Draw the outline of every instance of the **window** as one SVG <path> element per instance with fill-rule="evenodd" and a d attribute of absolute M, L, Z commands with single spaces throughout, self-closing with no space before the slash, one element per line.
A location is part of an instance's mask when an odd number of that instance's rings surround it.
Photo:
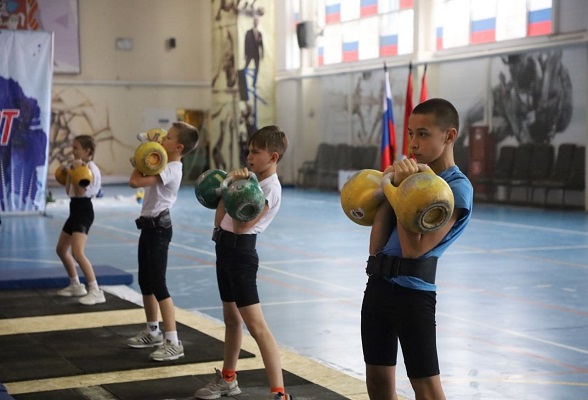
<path fill-rule="evenodd" d="M 529 37 L 534 36 L 553 34 L 553 23 L 552 0 L 436 0 L 434 10 L 436 29 L 436 46 L 437 50 Z"/>
<path fill-rule="evenodd" d="M 318 0 L 317 20 L 322 27 L 323 33 L 315 49 L 316 64 L 320 66 L 374 59 L 412 53 L 414 44 L 413 36 L 414 20 L 413 0 Z"/>

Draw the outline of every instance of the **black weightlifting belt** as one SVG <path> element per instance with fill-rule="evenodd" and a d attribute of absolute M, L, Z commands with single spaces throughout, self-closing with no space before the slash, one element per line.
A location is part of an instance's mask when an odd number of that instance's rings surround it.
<path fill-rule="evenodd" d="M 146 217 L 142 216 L 135 220 L 136 225 L 138 229 L 150 229 L 163 228 L 167 229 L 172 227 L 171 218 L 170 214 L 169 209 L 162 211 L 158 216 L 154 217 Z"/>
<path fill-rule="evenodd" d="M 226 247 L 238 249 L 249 250 L 255 249 L 256 243 L 256 234 L 242 234 L 238 235 L 228 231 L 226 231 L 219 227 L 220 228 L 214 228 L 213 233 L 212 240 L 216 242 L 219 245 Z"/>
<path fill-rule="evenodd" d="M 431 257 L 423 259 L 412 259 L 396 257 L 380 253 L 375 256 L 369 256 L 367 263 L 366 272 L 367 276 L 372 276 L 381 277 L 387 279 L 402 276 L 410 276 L 419 278 L 428 283 L 434 284 L 436 275 L 437 257 Z"/>

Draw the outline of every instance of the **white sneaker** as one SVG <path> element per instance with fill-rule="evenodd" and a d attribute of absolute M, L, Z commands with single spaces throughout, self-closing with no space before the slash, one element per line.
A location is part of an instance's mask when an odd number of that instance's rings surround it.
<path fill-rule="evenodd" d="M 163 345 L 163 335 L 161 331 L 155 336 L 151 335 L 148 331 L 144 330 L 139 333 L 135 336 L 130 338 L 126 341 L 127 345 L 134 348 L 139 348 L 158 347 Z"/>
<path fill-rule="evenodd" d="M 208 400 L 221 398 L 219 397 L 223 396 L 231 396 L 241 394 L 236 375 L 232 382 L 227 382 L 222 376 L 221 371 L 215 368 L 216 373 L 213 381 L 212 381 L 203 388 L 199 389 L 195 392 L 195 397 L 198 399 Z"/>
<path fill-rule="evenodd" d="M 178 342 L 178 345 L 174 345 L 171 341 L 166 339 L 162 345 L 158 347 L 158 349 L 151 353 L 150 356 L 151 359 L 157 361 L 166 361 L 175 360 L 184 357 L 184 349 L 181 341 Z"/>
<path fill-rule="evenodd" d="M 70 285 L 58 291 L 57 294 L 58 296 L 67 297 L 77 297 L 84 296 L 87 294 L 87 290 L 83 284 L 70 284 Z"/>
<path fill-rule="evenodd" d="M 85 305 L 93 305 L 103 303 L 105 303 L 106 299 L 105 298 L 104 293 L 101 289 L 97 291 L 91 291 L 86 295 L 82 297 L 79 299 L 79 303 Z"/>

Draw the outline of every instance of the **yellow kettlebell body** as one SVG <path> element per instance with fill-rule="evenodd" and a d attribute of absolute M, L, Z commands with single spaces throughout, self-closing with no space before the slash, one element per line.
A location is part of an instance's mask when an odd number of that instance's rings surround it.
<path fill-rule="evenodd" d="M 138 146 L 134 154 L 134 163 L 139 172 L 145 175 L 157 175 L 164 169 L 167 163 L 167 153 L 163 146 L 157 142 L 153 141 L 149 141 Z"/>
<path fill-rule="evenodd" d="M 391 183 L 393 173 L 384 175 L 381 181 L 381 187 L 386 198 L 391 204 L 400 223 L 407 229 L 416 233 L 427 233 L 432 232 L 440 228 L 448 222 L 454 210 L 454 200 L 453 193 L 447 182 L 435 174 L 432 170 L 429 169 L 409 176 L 396 187 Z"/>
<path fill-rule="evenodd" d="M 360 225 L 367 226 L 373 225 L 374 220 L 377 209 L 384 197 L 381 187 L 382 172 L 371 169 L 365 169 L 357 172 L 349 178 L 342 188 L 340 198 L 342 208 L 347 217 L 352 221 Z"/>
<path fill-rule="evenodd" d="M 69 172 L 71 178 L 71 182 L 75 185 L 82 187 L 87 187 L 92 183 L 93 179 L 93 175 L 88 165 L 84 162 L 80 162 L 77 159 L 72 166 Z"/>
<path fill-rule="evenodd" d="M 55 171 L 55 178 L 58 183 L 63 186 L 66 184 L 67 174 L 68 173 L 66 168 L 64 167 L 66 166 L 59 165 Z"/>

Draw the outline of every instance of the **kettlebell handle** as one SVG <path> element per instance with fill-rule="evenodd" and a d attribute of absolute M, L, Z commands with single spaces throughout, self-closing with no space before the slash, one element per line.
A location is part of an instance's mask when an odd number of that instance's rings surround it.
<path fill-rule="evenodd" d="M 218 189 L 217 189 L 219 193 L 222 193 L 227 190 L 228 186 L 229 186 L 235 181 L 234 177 L 230 176 L 227 176 L 223 181 Z M 255 173 L 249 170 L 248 175 L 248 179 L 257 183 L 258 181 L 257 177 Z"/>
<path fill-rule="evenodd" d="M 397 188 L 392 183 L 392 182 L 394 178 L 394 173 L 393 171 L 383 175 L 381 179 L 381 188 L 383 189 L 389 185 L 393 187 L 393 188 Z M 432 169 L 425 164 L 419 163 L 417 166 L 419 170 L 418 173 L 424 172 L 426 173 L 430 173 L 436 175 L 432 170 Z"/>

